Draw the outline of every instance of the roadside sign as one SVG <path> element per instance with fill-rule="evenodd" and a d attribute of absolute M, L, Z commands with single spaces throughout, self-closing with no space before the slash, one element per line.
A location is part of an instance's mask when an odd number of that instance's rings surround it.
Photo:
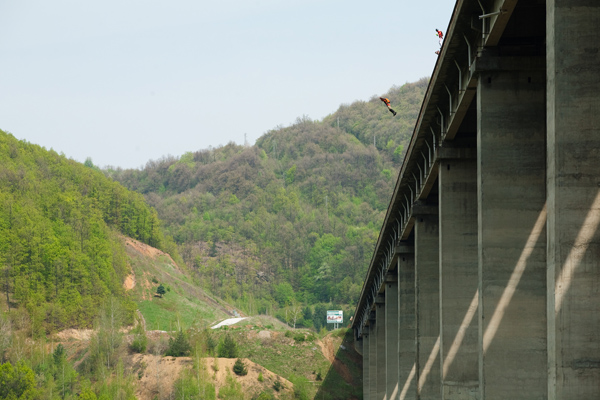
<path fill-rule="evenodd" d="M 343 323 L 343 311 L 341 310 L 328 310 L 327 313 L 327 323 L 330 323 L 339 324 Z"/>

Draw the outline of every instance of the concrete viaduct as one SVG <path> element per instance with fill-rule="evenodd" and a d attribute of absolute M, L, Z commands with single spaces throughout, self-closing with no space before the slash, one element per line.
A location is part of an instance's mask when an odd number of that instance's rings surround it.
<path fill-rule="evenodd" d="M 481 400 L 600 399 L 600 0 L 457 0 L 447 31 L 378 239 L 352 323 L 356 347 L 363 357 L 364 399 L 476 399 Z"/>

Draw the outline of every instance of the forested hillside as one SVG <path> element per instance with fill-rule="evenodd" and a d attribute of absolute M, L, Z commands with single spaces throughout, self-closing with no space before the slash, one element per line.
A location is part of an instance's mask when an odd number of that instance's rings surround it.
<path fill-rule="evenodd" d="M 326 309 L 333 307 L 349 312 L 356 301 L 427 82 L 423 80 L 392 89 L 385 95 L 399 114 L 394 118 L 377 97 L 344 105 L 321 121 L 299 118 L 294 124 L 267 132 L 251 147 L 228 145 L 149 162 L 143 170 L 99 170 L 89 159 L 84 165 L 0 131 L 0 383 L 0 398 L 59 399 L 250 398 L 250 392 L 234 377 L 217 383 L 217 373 L 224 360 L 201 362 L 205 357 L 242 358 L 263 366 L 253 368 L 264 372 L 252 379 L 254 398 L 330 398 L 354 398 L 360 391 L 359 360 L 348 351 L 341 352 L 343 329 L 328 335 L 323 330 Z M 245 326 L 215 331 L 203 328 L 231 311 L 229 303 L 250 314 L 272 314 L 289 324 L 283 324 L 269 316 L 259 316 Z M 196 283 L 214 295 L 209 297 Z M 317 329 L 295 330 L 289 326 Z M 164 250 L 168 255 L 141 243 Z"/>
<path fill-rule="evenodd" d="M 177 243 L 181 255 L 203 287 L 249 313 L 262 313 L 332 302 L 338 306 L 354 304 L 357 299 L 403 155 L 428 82 L 424 80 L 393 88 L 386 94 L 399 114 L 394 118 L 377 97 L 343 106 L 320 122 L 300 117 L 293 125 L 266 132 L 252 148 L 233 144 L 149 162 L 143 170 L 110 170 L 105 172 L 127 187 L 140 192 L 157 211 L 167 230 Z M 301 324 L 311 327 L 310 310 L 305 310 Z"/>
<path fill-rule="evenodd" d="M 129 311 L 129 317 L 136 306 L 124 297 L 122 291 L 123 278 L 128 271 L 123 244 L 117 237 L 118 233 L 132 237 L 156 247 L 167 249 L 168 245 L 163 237 L 156 211 L 146 205 L 143 197 L 108 179 L 90 163 L 85 166 L 39 146 L 18 140 L 8 133 L 0 131 L 0 263 L 2 269 L 0 279 L 2 295 L 9 308 L 26 310 L 31 320 L 31 333 L 35 338 L 68 327 L 91 327 L 102 303 L 111 296 L 118 298 Z"/>

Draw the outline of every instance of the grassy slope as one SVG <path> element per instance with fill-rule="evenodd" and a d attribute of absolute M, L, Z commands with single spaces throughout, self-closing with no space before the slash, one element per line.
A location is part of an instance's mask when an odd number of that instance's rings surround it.
<path fill-rule="evenodd" d="M 362 395 L 362 359 L 354 350 L 352 344 L 352 332 L 346 329 L 340 329 L 330 332 L 323 336 L 317 335 L 307 330 L 298 329 L 294 330 L 284 326 L 279 327 L 251 318 L 243 323 L 224 329 L 219 329 L 215 332 L 216 338 L 221 338 L 229 332 L 238 343 L 240 355 L 289 380 L 294 381 L 299 377 L 306 378 L 307 393 L 311 399 L 359 399 Z M 271 334 L 271 338 L 260 338 L 257 333 L 263 330 L 268 330 Z M 305 336 L 305 341 L 297 341 L 293 338 L 299 334 Z M 290 330 L 294 334 L 290 337 L 286 337 L 285 333 Z"/>
<path fill-rule="evenodd" d="M 216 339 L 220 339 L 227 333 L 231 333 L 238 344 L 241 357 L 247 358 L 285 379 L 292 380 L 296 377 L 303 377 L 308 381 L 307 392 L 311 398 L 328 399 L 345 399 L 360 398 L 361 389 L 361 380 L 360 359 L 352 349 L 352 334 L 343 329 L 329 333 L 323 337 L 307 330 L 292 329 L 275 318 L 267 316 L 255 316 L 230 327 L 213 330 Z M 178 318 L 184 328 L 209 326 L 231 316 L 226 313 L 232 308 L 220 300 L 210 297 L 202 290 L 195 286 L 185 271 L 180 269 L 167 254 L 126 237 L 126 249 L 135 278 L 136 284 L 129 292 L 144 317 L 147 330 L 176 330 Z M 163 298 L 155 297 L 156 289 L 160 283 L 171 289 Z M 302 342 L 295 341 L 293 337 L 286 337 L 286 331 L 292 331 L 292 336 L 301 333 L 307 339 Z M 270 339 L 259 338 L 259 331 L 269 331 L 271 335 Z M 340 348 L 342 342 L 346 350 Z M 319 373 L 322 380 L 316 379 Z"/>
<path fill-rule="evenodd" d="M 137 304 L 145 320 L 147 330 L 175 330 L 179 321 L 183 330 L 197 325 L 201 327 L 212 324 L 228 317 L 228 307 L 222 302 L 209 296 L 201 289 L 196 286 L 188 275 L 178 267 L 168 255 L 131 239 L 126 239 L 128 244 L 126 247 L 132 271 L 135 276 L 135 285 L 130 291 L 132 298 Z M 156 296 L 156 290 L 160 283 L 167 289 L 167 293 L 161 298 Z"/>

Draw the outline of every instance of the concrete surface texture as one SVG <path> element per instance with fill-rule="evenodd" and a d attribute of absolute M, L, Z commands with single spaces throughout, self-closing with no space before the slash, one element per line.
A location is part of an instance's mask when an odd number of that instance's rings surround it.
<path fill-rule="evenodd" d="M 458 0 L 449 25 L 383 225 L 352 322 L 357 343 L 363 343 L 365 399 L 405 399 L 486 400 L 525 399 L 575 400 L 600 398 L 600 46 L 596 33 L 600 22 L 600 0 Z"/>

